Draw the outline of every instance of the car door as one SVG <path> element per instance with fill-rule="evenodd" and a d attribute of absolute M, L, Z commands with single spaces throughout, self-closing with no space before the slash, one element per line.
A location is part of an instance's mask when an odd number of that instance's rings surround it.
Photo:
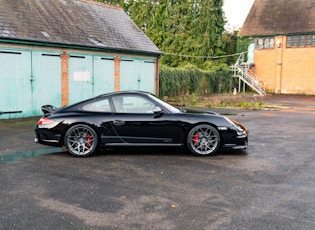
<path fill-rule="evenodd" d="M 122 139 L 118 137 L 111 124 L 111 118 L 114 111 L 113 105 L 112 105 L 107 97 L 103 98 L 101 97 L 94 100 L 84 104 L 81 108 L 82 111 L 86 112 L 86 114 L 89 113 L 89 116 L 85 116 L 87 117 L 86 123 L 91 123 L 97 127 L 98 127 L 98 132 L 100 136 L 101 141 L 101 145 L 109 145 L 113 143 L 123 143 Z"/>
<path fill-rule="evenodd" d="M 150 145 L 177 145 L 181 144 L 181 140 L 180 122 L 177 121 L 172 114 L 165 111 L 161 111 L 157 104 L 142 95 L 130 94 L 118 95 L 113 97 L 112 100 L 116 111 L 111 118 L 111 123 L 113 128 L 119 137 L 123 140 L 125 144 Z"/>

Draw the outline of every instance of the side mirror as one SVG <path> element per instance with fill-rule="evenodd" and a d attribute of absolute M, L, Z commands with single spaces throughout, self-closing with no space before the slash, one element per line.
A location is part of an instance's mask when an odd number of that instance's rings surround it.
<path fill-rule="evenodd" d="M 164 113 L 164 111 L 162 110 L 163 109 L 158 106 L 155 106 L 153 110 L 153 112 L 155 115 L 155 117 L 161 117 Z"/>

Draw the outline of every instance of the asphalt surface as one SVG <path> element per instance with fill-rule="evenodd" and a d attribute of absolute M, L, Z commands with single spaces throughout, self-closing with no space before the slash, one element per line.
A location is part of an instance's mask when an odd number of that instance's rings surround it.
<path fill-rule="evenodd" d="M 315 229 L 315 156 L 314 152 L 315 146 L 314 136 L 315 124 L 315 96 L 276 95 L 269 96 L 252 97 L 247 100 L 262 101 L 271 106 L 263 110 L 214 109 L 220 113 L 245 124 L 250 129 L 249 148 L 244 152 L 221 152 L 211 157 L 195 157 L 181 149 L 117 150 L 105 151 L 93 157 L 87 158 L 75 158 L 58 148 L 51 148 L 33 143 L 34 132 L 33 128 L 38 118 L 0 120 L 0 229 L 234 229 Z"/>

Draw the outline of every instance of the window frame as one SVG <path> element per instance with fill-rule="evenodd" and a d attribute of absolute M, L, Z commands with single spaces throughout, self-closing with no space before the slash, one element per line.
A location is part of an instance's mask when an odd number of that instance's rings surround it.
<path fill-rule="evenodd" d="M 287 35 L 286 38 L 286 48 L 302 48 L 311 47 L 315 47 L 315 34 L 309 34 L 303 35 L 304 34 L 300 35 Z"/>
<path fill-rule="evenodd" d="M 91 102 L 86 103 L 80 107 L 80 110 L 86 112 L 90 112 L 107 113 L 113 113 L 113 109 L 110 101 L 109 98 L 102 98 L 102 99 L 90 101 Z M 98 108 L 97 107 L 101 108 L 98 104 L 103 102 L 104 104 L 104 100 L 105 101 L 109 102 L 105 105 L 108 106 L 109 110 L 96 109 L 92 109 L 92 107 Z M 90 109 L 88 108 L 89 106 L 91 107 Z"/>
<path fill-rule="evenodd" d="M 275 47 L 275 37 L 259 37 L 261 38 L 256 38 L 255 41 L 255 49 L 274 49 Z"/>
<path fill-rule="evenodd" d="M 116 95 L 112 97 L 113 104 L 116 113 L 135 114 L 152 114 L 154 113 L 154 109 L 156 105 L 154 102 L 147 98 L 140 95 L 137 95 L 128 94 L 124 95 Z M 142 105 L 139 104 L 141 101 Z M 148 104 L 148 106 L 145 105 Z"/>

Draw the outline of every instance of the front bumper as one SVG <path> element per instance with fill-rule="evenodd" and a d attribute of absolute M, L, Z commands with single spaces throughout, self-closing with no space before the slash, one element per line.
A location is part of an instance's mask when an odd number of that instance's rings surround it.
<path fill-rule="evenodd" d="M 237 122 L 233 121 L 234 122 L 236 126 L 235 127 L 231 127 L 227 130 L 225 132 L 223 142 L 222 148 L 228 148 L 238 150 L 247 149 L 248 147 L 248 129 L 243 125 Z"/>

